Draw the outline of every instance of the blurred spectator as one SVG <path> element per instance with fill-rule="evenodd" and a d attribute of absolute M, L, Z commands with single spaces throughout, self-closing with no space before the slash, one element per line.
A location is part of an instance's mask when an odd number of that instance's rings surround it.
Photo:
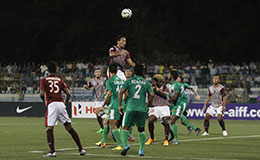
<path fill-rule="evenodd" d="M 42 74 L 47 70 L 47 66 L 46 65 L 42 63 L 40 67 L 41 72 Z"/>
<path fill-rule="evenodd" d="M 159 74 L 163 74 L 164 70 L 164 65 L 162 64 L 160 64 L 159 69 Z"/>
<path fill-rule="evenodd" d="M 234 67 L 236 75 L 237 74 L 241 73 L 240 72 L 241 66 L 237 63 L 235 67 Z"/>
<path fill-rule="evenodd" d="M 159 66 L 156 64 L 154 67 L 154 74 L 157 74 L 159 71 Z"/>
<path fill-rule="evenodd" d="M 1 80 L 0 83 L 0 93 L 4 93 L 5 94 L 6 93 L 8 88 L 7 83 L 5 80 Z"/>
<path fill-rule="evenodd" d="M 235 88 L 233 88 L 232 88 L 230 93 L 229 91 L 229 94 L 227 96 L 228 103 L 236 103 L 239 97 L 238 96 L 235 92 Z"/>
<path fill-rule="evenodd" d="M 17 82 L 14 82 L 11 87 L 10 90 L 12 94 L 19 93 L 19 86 Z"/>
<path fill-rule="evenodd" d="M 256 63 L 255 65 L 254 61 L 251 61 L 249 65 L 249 70 L 250 74 L 255 74 L 256 70 Z"/>

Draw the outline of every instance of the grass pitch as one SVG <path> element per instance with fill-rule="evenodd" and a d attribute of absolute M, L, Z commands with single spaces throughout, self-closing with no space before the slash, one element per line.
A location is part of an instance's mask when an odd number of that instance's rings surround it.
<path fill-rule="evenodd" d="M 199 136 L 195 136 L 193 131 L 192 135 L 187 135 L 187 129 L 178 122 L 180 145 L 175 145 L 171 144 L 167 147 L 162 146 L 164 135 L 163 127 L 158 121 L 155 125 L 155 136 L 158 140 L 150 146 L 145 146 L 144 150 L 145 156 L 141 159 L 184 159 L 207 160 L 205 159 L 219 160 L 252 159 L 260 159 L 260 126 L 259 121 L 225 121 L 228 133 L 228 137 L 223 137 L 221 129 L 216 120 L 210 120 L 210 136 L 205 137 Z M 12 160 L 23 159 L 27 160 L 50 159 L 47 157 L 42 157 L 48 152 L 48 148 L 44 124 L 44 118 L 29 118 L 7 117 L 0 117 L 0 160 Z M 108 147 L 103 149 L 95 146 L 95 143 L 99 141 L 102 135 L 95 132 L 99 129 L 95 119 L 72 119 L 72 125 L 78 133 L 81 139 L 81 141 L 87 152 L 87 156 L 79 156 L 76 145 L 69 134 L 60 123 L 54 128 L 55 145 L 57 157 L 53 159 L 62 160 L 85 159 L 93 159 L 97 160 L 102 159 L 139 159 L 138 154 L 139 145 L 138 140 L 138 136 L 136 128 L 133 129 L 133 134 L 137 140 L 130 143 L 131 147 L 126 157 L 122 157 L 119 151 L 112 151 L 111 148 L 117 145 L 116 144 L 109 135 L 107 139 Z M 201 128 L 203 133 L 203 120 L 190 120 L 193 124 Z M 146 126 L 146 139 L 149 138 L 148 128 Z"/>

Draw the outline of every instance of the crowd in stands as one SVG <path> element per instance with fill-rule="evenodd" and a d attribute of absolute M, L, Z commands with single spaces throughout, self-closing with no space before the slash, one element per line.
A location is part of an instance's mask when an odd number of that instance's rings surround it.
<path fill-rule="evenodd" d="M 143 63 L 145 70 L 145 77 L 147 80 L 151 80 L 153 75 L 158 73 L 161 74 L 166 75 L 170 70 L 174 69 L 178 71 L 183 76 L 183 81 L 188 83 L 192 85 L 196 85 L 200 88 L 204 88 L 208 87 L 211 83 L 211 79 L 212 75 L 216 74 L 220 74 L 222 78 L 222 82 L 230 89 L 239 87 L 246 88 L 246 92 L 250 95 L 250 87 L 260 87 L 260 62 L 251 61 L 248 63 L 235 63 L 237 64 L 229 63 L 215 63 L 211 60 L 209 60 L 208 63 L 198 61 L 194 62 L 192 61 L 179 64 L 163 64 Z M 45 64 L 41 64 L 29 63 L 21 65 L 17 65 L 16 63 L 4 64 L 0 63 L 0 93 L 4 93 L 8 92 L 8 86 L 9 88 L 9 92 L 14 93 L 21 92 L 26 93 L 29 86 L 32 93 L 39 93 L 39 83 L 41 78 L 46 75 L 46 70 L 47 68 Z M 106 63 L 101 64 L 97 64 L 90 62 L 86 63 L 80 62 L 65 62 L 60 64 L 59 63 L 59 68 L 58 73 L 65 76 L 63 77 L 71 86 L 73 83 L 73 87 L 81 87 L 89 78 L 94 76 L 94 68 L 100 68 L 103 76 L 107 76 L 106 75 L 108 64 Z M 74 83 L 70 82 L 74 79 Z"/>

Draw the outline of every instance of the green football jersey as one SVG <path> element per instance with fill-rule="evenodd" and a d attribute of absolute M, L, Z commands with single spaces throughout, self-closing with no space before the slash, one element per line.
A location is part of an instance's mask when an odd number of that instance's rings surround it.
<path fill-rule="evenodd" d="M 117 76 L 115 75 L 111 77 L 111 78 L 107 80 L 106 85 L 106 90 L 109 91 L 109 90 L 112 91 L 111 101 L 110 105 L 110 109 L 119 109 L 118 96 L 118 94 L 120 90 L 123 85 L 124 82 Z"/>
<path fill-rule="evenodd" d="M 179 98 L 181 95 L 181 87 L 180 83 L 179 83 L 176 81 L 175 81 L 170 85 L 168 85 L 168 89 L 169 95 L 170 97 L 174 96 L 176 92 L 179 92 L 179 96 L 177 102 L 178 104 Z M 170 104 L 170 106 L 174 106 L 175 105 L 172 101 Z"/>
<path fill-rule="evenodd" d="M 126 111 L 138 111 L 145 112 L 147 111 L 146 106 L 146 94 L 152 92 L 153 92 L 152 88 L 150 83 L 142 77 L 140 76 L 135 76 L 126 81 L 125 82 L 122 88 L 126 90 L 128 90 L 128 98 L 127 107 Z"/>
<path fill-rule="evenodd" d="M 185 102 L 189 101 L 188 100 L 185 92 L 186 89 L 190 89 L 191 87 L 189 84 L 185 83 L 180 83 L 181 89 L 181 97 L 179 97 L 180 101 Z"/>

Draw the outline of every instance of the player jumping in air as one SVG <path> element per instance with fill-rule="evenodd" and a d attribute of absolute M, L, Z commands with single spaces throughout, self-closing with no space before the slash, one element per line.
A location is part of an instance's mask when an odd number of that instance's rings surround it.
<path fill-rule="evenodd" d="M 105 85 L 106 81 L 106 79 L 102 77 L 101 76 L 101 72 L 100 68 L 95 68 L 95 72 L 94 73 L 95 77 L 91 79 L 88 83 L 88 85 L 85 85 L 82 87 L 88 90 L 92 88 L 93 86 L 94 90 L 94 94 L 95 102 L 98 104 L 95 106 L 101 106 L 103 104 L 104 96 L 106 89 Z M 102 117 L 105 114 L 103 108 L 99 107 L 97 107 L 96 109 L 96 113 L 98 124 L 99 122 L 100 130 L 96 132 L 98 133 L 102 133 L 104 128 L 104 127 L 101 116 Z"/>
<path fill-rule="evenodd" d="M 152 101 L 153 97 L 153 93 L 152 88 L 150 83 L 142 77 L 143 75 L 143 66 L 141 65 L 136 65 L 134 68 L 135 76 L 126 81 L 125 82 L 119 94 L 119 100 L 120 110 L 121 114 L 123 114 L 123 110 L 122 101 L 123 95 L 127 90 L 128 92 L 128 102 L 126 110 L 124 115 L 123 122 L 122 141 L 123 139 L 124 148 L 122 152 L 121 151 L 121 155 L 126 155 L 128 150 L 130 149 L 130 145 L 128 143 L 128 139 L 129 131 L 130 127 L 136 125 L 138 129 L 139 134 L 138 135 L 140 145 L 139 152 L 139 156 L 144 156 L 143 147 L 144 149 L 145 139 L 145 124 L 147 113 L 148 106 L 149 106 Z M 148 92 L 148 102 L 146 105 L 146 95 Z"/>
<path fill-rule="evenodd" d="M 55 74 L 57 70 L 56 63 L 51 61 L 47 63 L 48 70 L 50 74 L 50 75 L 44 78 L 40 81 L 40 96 L 43 101 L 47 107 L 47 110 L 45 120 L 45 125 L 47 128 L 46 132 L 47 134 L 47 139 L 50 150 L 48 154 L 45 156 L 50 157 L 56 157 L 56 154 L 54 146 L 54 139 L 53 130 L 55 125 L 58 119 L 62 124 L 63 124 L 65 128 L 71 135 L 73 139 L 76 143 L 77 144 L 80 155 L 85 155 L 86 153 L 81 144 L 80 139 L 76 131 L 72 128 L 71 121 L 66 110 L 66 106 L 64 105 L 68 103 L 70 96 L 70 92 L 67 86 L 62 79 L 55 75 Z M 64 91 L 66 95 L 65 103 L 64 102 L 61 93 L 63 91 Z"/>
<path fill-rule="evenodd" d="M 135 63 L 131 60 L 130 53 L 125 49 L 126 41 L 126 37 L 122 35 L 119 35 L 116 40 L 117 41 L 117 45 L 110 48 L 109 51 L 110 60 L 109 63 L 110 64 L 116 63 L 117 64 L 119 68 L 117 72 L 117 76 L 123 80 L 124 81 L 126 81 L 126 78 L 124 72 L 123 72 L 126 65 L 126 61 L 130 66 L 134 67 L 135 65 Z M 108 78 L 112 77 L 111 76 L 109 73 L 109 70 L 108 68 L 107 73 Z"/>
<path fill-rule="evenodd" d="M 203 113 L 205 110 L 207 105 L 211 98 L 211 105 L 207 108 L 206 115 L 204 120 L 204 124 L 205 132 L 201 135 L 203 136 L 207 136 L 209 135 L 209 131 L 208 131 L 210 123 L 209 124 L 209 120 L 212 116 L 217 115 L 217 117 L 219 124 L 221 127 L 223 132 L 223 136 L 227 136 L 228 134 L 225 128 L 225 124 L 223 120 L 223 115 L 226 110 L 226 95 L 224 86 L 221 84 L 220 83 L 220 76 L 218 75 L 214 75 L 213 78 L 213 85 L 209 87 L 208 92 L 208 96 L 205 103 L 203 109 Z"/>

